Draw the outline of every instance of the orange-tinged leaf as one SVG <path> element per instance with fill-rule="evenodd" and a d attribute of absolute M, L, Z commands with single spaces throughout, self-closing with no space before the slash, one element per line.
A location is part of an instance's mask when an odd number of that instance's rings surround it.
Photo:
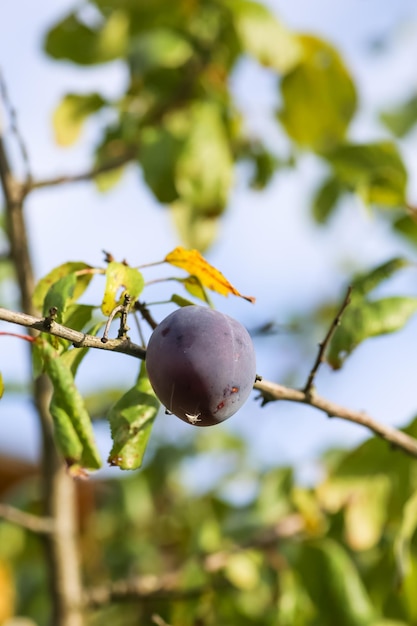
<path fill-rule="evenodd" d="M 222 295 L 227 296 L 231 294 L 241 297 L 253 303 L 255 301 L 254 297 L 242 295 L 225 277 L 221 272 L 207 262 L 196 249 L 188 250 L 179 246 L 167 255 L 164 260 L 170 264 L 185 270 L 191 275 L 197 277 L 202 285 Z"/>

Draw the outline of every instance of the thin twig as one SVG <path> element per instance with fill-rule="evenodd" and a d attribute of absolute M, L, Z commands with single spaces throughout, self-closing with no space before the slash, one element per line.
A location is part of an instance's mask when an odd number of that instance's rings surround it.
<path fill-rule="evenodd" d="M 139 302 L 141 301 L 136 301 L 134 306 L 135 310 L 139 311 L 142 317 L 149 325 L 152 329 L 153 330 L 157 327 L 158 323 L 154 320 L 150 312 L 145 303 Z"/>
<path fill-rule="evenodd" d="M 98 337 L 77 331 L 57 323 L 49 318 L 39 318 L 29 315 L 10 311 L 0 307 L 0 320 L 16 324 L 53 335 L 68 340 L 77 348 L 94 348 L 122 353 L 141 359 L 145 358 L 146 352 L 143 348 L 132 342 L 128 338 L 114 339 L 110 339 L 105 343 Z"/>
<path fill-rule="evenodd" d="M 314 379 L 318 371 L 320 366 L 325 360 L 325 352 L 336 330 L 340 324 L 342 316 L 349 304 L 350 304 L 351 298 L 352 287 L 349 285 L 344 299 L 323 341 L 319 345 L 319 350 L 315 361 L 304 388 L 304 394 L 310 394 L 313 388 Z"/>
<path fill-rule="evenodd" d="M 87 170 L 74 174 L 60 176 L 37 180 L 33 180 L 27 189 L 27 193 L 33 190 L 46 188 L 68 184 L 90 181 L 94 179 L 101 174 L 107 173 L 125 165 L 133 161 L 136 157 L 136 153 L 132 151 L 128 151 L 123 155 Z"/>
<path fill-rule="evenodd" d="M 46 517 L 42 517 L 22 511 L 8 504 L 0 503 L 0 518 L 6 521 L 20 526 L 25 529 L 38 534 L 50 534 L 54 532 L 55 528 L 54 520 Z"/>
<path fill-rule="evenodd" d="M 123 602 L 135 600 L 140 600 L 145 601 L 155 599 L 169 601 L 193 599 L 200 596 L 212 590 L 212 585 L 201 585 L 185 589 L 178 588 L 178 582 L 181 572 L 172 572 L 174 573 L 157 576 L 150 575 L 115 581 L 87 590 L 84 595 L 84 605 L 90 608 L 98 608 L 114 602 Z"/>
<path fill-rule="evenodd" d="M 319 409 L 330 417 L 336 417 L 364 426 L 380 437 L 414 457 L 417 457 L 417 440 L 403 432 L 392 427 L 381 423 L 364 413 L 346 408 L 318 395 L 318 394 L 290 388 L 265 380 L 255 382 L 254 388 L 260 391 L 263 399 L 263 404 L 272 401 L 283 400 L 305 404 Z"/>
<path fill-rule="evenodd" d="M 21 154 L 25 170 L 25 188 L 29 188 L 31 184 L 32 180 L 30 161 L 28 151 L 24 140 L 19 130 L 16 111 L 10 100 L 6 84 L 1 69 L 0 70 L 0 96 L 8 115 L 10 122 L 10 127 L 14 135 Z"/>

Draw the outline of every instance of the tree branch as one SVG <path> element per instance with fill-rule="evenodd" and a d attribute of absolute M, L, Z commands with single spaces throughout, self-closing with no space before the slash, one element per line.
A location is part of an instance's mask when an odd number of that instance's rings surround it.
<path fill-rule="evenodd" d="M 334 334 L 341 322 L 342 315 L 350 303 L 352 288 L 353 287 L 349 286 L 344 299 L 335 318 L 334 318 L 324 340 L 319 345 L 319 350 L 314 364 L 307 380 L 304 390 L 305 394 L 310 394 L 312 391 L 315 377 L 321 364 L 325 361 L 325 352 Z"/>
<path fill-rule="evenodd" d="M 364 412 L 356 411 L 337 404 L 320 396 L 311 389 L 299 390 L 261 379 L 255 382 L 254 389 L 259 390 L 264 404 L 271 401 L 284 400 L 308 405 L 322 411 L 330 417 L 337 417 L 363 426 L 402 450 L 417 458 L 417 440 L 399 430 L 379 422 L 369 416 Z M 21 313 L 12 312 L 0 307 L 0 320 L 24 326 L 68 340 L 76 347 L 93 348 L 121 353 L 144 360 L 146 356 L 146 350 L 140 346 L 132 342 L 128 338 L 110 339 L 104 344 L 101 338 L 79 332 L 59 324 L 48 318 L 39 318 Z"/>
<path fill-rule="evenodd" d="M 71 184 L 80 182 L 84 182 L 92 180 L 101 174 L 106 173 L 123 166 L 133 161 L 137 154 L 131 151 L 117 158 L 108 161 L 102 164 L 80 173 L 71 175 L 63 175 L 46 179 L 34 180 L 25 188 L 25 193 L 38 189 L 47 188 L 67 184 Z"/>
<path fill-rule="evenodd" d="M 93 348 L 122 353 L 141 359 L 145 358 L 146 352 L 143 348 L 132 342 L 126 337 L 115 339 L 109 339 L 105 342 L 99 337 L 83 333 L 72 329 L 57 323 L 50 318 L 40 318 L 22 313 L 14 312 L 8 310 L 0 307 L 0 320 L 6 321 L 65 339 L 69 341 L 77 348 Z"/>
<path fill-rule="evenodd" d="M 51 601 L 51 622 L 56 626 L 82 626 L 84 620 L 80 606 L 82 590 L 77 539 L 77 515 L 74 482 L 68 474 L 65 463 L 56 448 L 51 417 L 49 411 L 51 392 L 51 385 L 46 376 L 42 375 L 33 382 L 33 398 L 38 414 L 42 433 L 41 481 L 45 519 L 54 521 L 54 531 L 43 535 L 49 576 L 49 594 Z M 0 127 L 0 181 L 4 196 L 7 231 L 12 262 L 15 270 L 22 308 L 29 316 L 37 315 L 32 300 L 34 285 L 34 277 L 33 266 L 30 254 L 24 210 L 24 199 L 28 190 L 28 185 L 20 183 L 14 175 L 10 163 L 5 142 Z M 17 132 L 15 123 L 13 132 Z"/>
<path fill-rule="evenodd" d="M 382 424 L 369 416 L 364 412 L 355 411 L 335 403 L 320 396 L 316 393 L 313 393 L 286 387 L 282 385 L 268 381 L 261 380 L 254 383 L 254 388 L 260 391 L 263 399 L 263 404 L 272 401 L 283 400 L 305 404 L 318 409 L 326 414 L 330 417 L 336 417 L 364 426 L 380 437 L 414 457 L 417 457 L 417 440 L 403 432 L 387 425 Z"/>
<path fill-rule="evenodd" d="M 114 602 L 138 601 L 147 601 L 155 599 L 169 601 L 193 599 L 200 596 L 212 589 L 213 585 L 201 585 L 185 589 L 181 589 L 176 586 L 180 577 L 180 572 L 175 572 L 158 576 L 149 575 L 115 581 L 95 587 L 85 592 L 84 597 L 84 606 L 90 608 L 99 608 Z"/>
<path fill-rule="evenodd" d="M 40 517 L 20 510 L 8 504 L 0 503 L 0 518 L 11 523 L 16 524 L 27 530 L 28 530 L 37 534 L 49 534 L 54 532 L 55 526 L 53 519 L 46 517 Z"/>

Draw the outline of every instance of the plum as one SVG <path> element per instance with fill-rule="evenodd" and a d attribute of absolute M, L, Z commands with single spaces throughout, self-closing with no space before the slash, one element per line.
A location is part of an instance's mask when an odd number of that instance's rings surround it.
<path fill-rule="evenodd" d="M 238 321 L 222 313 L 203 306 L 191 305 L 179 309 L 170 314 L 159 324 L 151 335 L 147 349 L 146 364 L 149 379 L 156 395 L 170 413 L 174 414 L 187 423 L 198 426 L 208 426 L 222 422 L 234 414 L 246 402 L 254 383 L 256 374 L 255 355 L 253 344 L 249 333 Z"/>

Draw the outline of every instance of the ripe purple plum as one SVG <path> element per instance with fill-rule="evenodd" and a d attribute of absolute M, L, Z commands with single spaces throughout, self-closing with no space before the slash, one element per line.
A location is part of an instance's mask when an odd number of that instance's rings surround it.
<path fill-rule="evenodd" d="M 222 313 L 203 306 L 191 305 L 179 309 L 167 316 L 156 328 L 150 338 L 147 350 L 146 363 L 149 379 L 156 395 L 170 413 L 174 414 L 187 423 L 198 426 L 208 426 L 217 424 L 232 416 L 246 401 L 254 384 L 256 373 L 255 352 L 251 338 L 247 330 L 236 320 Z"/>

